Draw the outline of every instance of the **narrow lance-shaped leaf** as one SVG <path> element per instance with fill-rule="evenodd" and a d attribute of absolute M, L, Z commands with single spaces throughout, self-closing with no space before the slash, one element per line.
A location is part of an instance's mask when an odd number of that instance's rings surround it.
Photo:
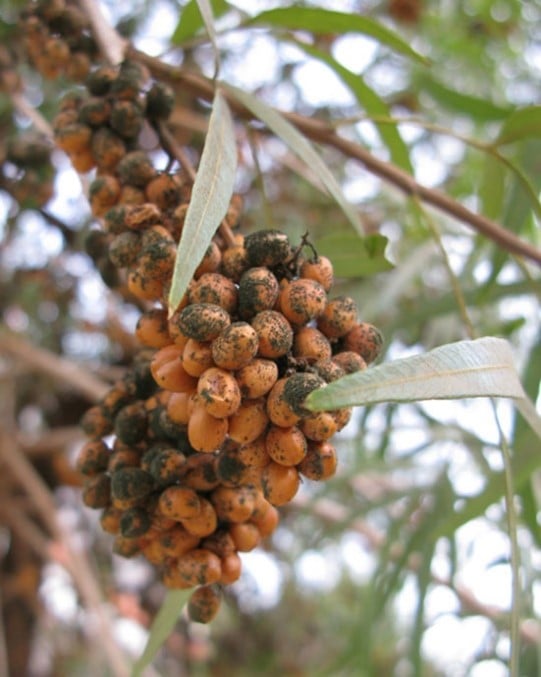
<path fill-rule="evenodd" d="M 344 67 L 331 55 L 299 40 L 295 40 L 294 44 L 314 58 L 327 65 L 343 82 L 351 91 L 359 103 L 369 115 L 377 116 L 390 117 L 390 112 L 388 106 L 374 90 L 366 84 L 362 76 Z M 413 168 L 410 161 L 408 149 L 396 127 L 392 125 L 375 123 L 376 127 L 381 138 L 389 149 L 392 161 L 403 169 L 413 174 Z"/>
<path fill-rule="evenodd" d="M 197 0 L 191 0 L 182 8 L 179 21 L 171 38 L 172 43 L 178 45 L 182 44 L 187 40 L 194 37 L 202 27 L 204 23 L 202 15 L 198 5 Z M 231 9 L 231 5 L 225 0 L 211 0 L 211 5 L 214 17 L 221 16 Z"/>
<path fill-rule="evenodd" d="M 285 8 L 278 8 L 265 11 L 251 18 L 245 25 L 267 25 L 296 30 L 302 30 L 322 34 L 337 33 L 341 34 L 355 32 L 374 38 L 377 42 L 390 48 L 425 65 L 429 63 L 428 59 L 414 50 L 409 43 L 388 28 L 369 17 L 354 13 L 346 13 L 319 8 L 301 7 L 289 7 Z"/>
<path fill-rule="evenodd" d="M 321 181 L 343 211 L 354 227 L 360 234 L 365 234 L 358 213 L 345 197 L 340 186 L 334 176 L 308 139 L 303 135 L 276 110 L 261 101 L 252 95 L 224 82 L 222 86 L 226 89 L 256 117 L 262 121 L 279 137 L 287 144 L 292 151 L 316 173 Z"/>
<path fill-rule="evenodd" d="M 233 122 L 226 101 L 218 90 L 215 96 L 207 134 L 200 163 L 195 180 L 178 249 L 168 302 L 170 315 L 174 313 L 183 295 L 217 228 L 227 212 L 234 186 L 237 155 Z"/>
<path fill-rule="evenodd" d="M 215 63 L 215 78 L 220 70 L 220 59 L 215 27 L 214 24 L 214 19 L 213 12 L 210 0 L 196 0 L 206 29 L 213 47 Z"/>
<path fill-rule="evenodd" d="M 147 666 L 149 666 L 153 659 L 172 631 L 179 618 L 181 612 L 190 597 L 192 590 L 171 590 L 167 594 L 152 624 L 146 646 L 142 654 L 135 664 L 132 671 L 132 677 L 140 677 Z"/>
<path fill-rule="evenodd" d="M 518 140 L 530 137 L 541 137 L 541 106 L 537 105 L 523 108 L 515 111 L 506 119 L 496 140 L 494 145 L 501 145 L 511 143 Z"/>
<path fill-rule="evenodd" d="M 523 398 L 524 392 L 514 365 L 513 358 L 509 344 L 505 340 L 491 337 L 485 337 L 471 341 L 462 341 L 445 345 L 423 354 L 397 360 L 346 376 L 310 394 L 306 401 L 306 407 L 316 411 L 383 402 L 407 402 L 434 399 L 454 399 L 468 397 L 500 397 Z"/>

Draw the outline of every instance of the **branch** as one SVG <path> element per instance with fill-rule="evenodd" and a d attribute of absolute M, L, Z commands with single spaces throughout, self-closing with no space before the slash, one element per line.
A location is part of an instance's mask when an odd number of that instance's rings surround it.
<path fill-rule="evenodd" d="M 21 360 L 24 365 L 45 373 L 55 379 L 68 384 L 91 401 L 97 402 L 108 392 L 110 386 L 96 377 L 92 373 L 64 358 L 58 356 L 51 352 L 33 345 L 21 336 L 2 331 L 0 335 L 0 351 L 4 351 Z"/>
<path fill-rule="evenodd" d="M 127 41 L 121 37 L 115 29 L 110 25 L 101 12 L 100 3 L 95 0 L 79 0 L 80 5 L 90 22 L 94 36 L 103 55 L 111 65 L 117 65 L 122 62 L 127 45 Z"/>
<path fill-rule="evenodd" d="M 441 191 L 429 188 L 419 183 L 409 174 L 390 163 L 378 159 L 363 147 L 338 135 L 332 126 L 322 121 L 288 112 L 280 113 L 293 124 L 311 140 L 333 147 L 348 157 L 358 160 L 371 173 L 397 188 L 407 195 L 414 196 L 479 232 L 510 253 L 522 256 L 541 265 L 541 250 L 519 238 L 499 224 L 484 216 L 473 212 L 460 203 Z M 199 75 L 185 72 L 182 68 L 163 63 L 158 59 L 129 46 L 126 56 L 136 59 L 145 64 L 154 75 L 177 85 L 182 84 L 183 88 L 210 102 L 214 95 L 214 86 L 211 80 Z M 253 119 L 253 115 L 224 91 L 231 108 L 240 116 L 246 119 Z"/>
<path fill-rule="evenodd" d="M 115 677 L 127 677 L 128 669 L 125 657 L 120 651 L 114 640 L 110 619 L 106 611 L 100 588 L 90 564 L 83 553 L 73 547 L 69 536 L 57 520 L 57 508 L 51 493 L 32 465 L 25 456 L 17 447 L 13 440 L 14 436 L 3 430 L 0 434 L 0 458 L 34 505 L 54 541 L 49 548 L 49 553 L 53 558 L 55 553 L 70 574 L 87 608 L 99 623 L 99 636 Z"/>

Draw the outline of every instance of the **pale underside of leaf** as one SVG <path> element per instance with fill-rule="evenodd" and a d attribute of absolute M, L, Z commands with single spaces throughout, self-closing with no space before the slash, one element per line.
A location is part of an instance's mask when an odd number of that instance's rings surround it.
<path fill-rule="evenodd" d="M 227 83 L 223 83 L 224 87 L 257 118 L 263 122 L 279 137 L 285 142 L 288 146 L 311 170 L 315 172 L 329 193 L 333 197 L 355 229 L 364 236 L 364 229 L 356 209 L 347 201 L 339 184 L 334 176 L 308 139 L 303 135 L 277 111 L 252 95 Z"/>
<path fill-rule="evenodd" d="M 149 665 L 172 631 L 179 618 L 181 612 L 192 593 L 191 589 L 186 590 L 172 590 L 168 592 L 152 624 L 146 646 L 142 654 L 135 664 L 133 668 L 131 677 L 140 677 L 145 669 Z"/>
<path fill-rule="evenodd" d="M 174 313 L 180 302 L 184 293 L 216 230 L 227 212 L 234 186 L 237 156 L 234 128 L 228 106 L 222 94 L 217 90 L 214 102 L 200 164 L 197 172 L 178 249 L 168 302 L 170 316 Z"/>
<path fill-rule="evenodd" d="M 406 402 L 436 399 L 454 399 L 470 397 L 497 397 L 524 398 L 524 392 L 518 376 L 509 344 L 505 340 L 491 337 L 485 337 L 471 341 L 462 341 L 445 345 L 424 354 L 396 360 L 342 378 L 310 394 L 305 403 L 308 408 L 314 410 L 336 409 L 341 407 L 367 405 L 383 402 Z"/>

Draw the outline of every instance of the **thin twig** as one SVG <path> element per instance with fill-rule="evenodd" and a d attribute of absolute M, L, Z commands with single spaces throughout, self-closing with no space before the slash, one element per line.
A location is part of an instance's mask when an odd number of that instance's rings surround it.
<path fill-rule="evenodd" d="M 397 188 L 407 195 L 415 195 L 422 201 L 435 207 L 440 211 L 469 226 L 494 242 L 507 251 L 524 257 L 541 265 L 541 250 L 519 238 L 496 222 L 480 214 L 475 213 L 443 192 L 425 186 L 417 182 L 411 175 L 392 164 L 377 158 L 362 146 L 338 135 L 333 127 L 326 122 L 294 113 L 282 112 L 283 116 L 293 124 L 311 140 L 333 147 L 346 156 L 357 160 L 371 173 Z M 211 102 L 214 95 L 214 87 L 212 81 L 202 76 L 186 72 L 182 68 L 166 64 L 130 46 L 127 53 L 130 57 L 137 59 L 146 65 L 152 73 L 173 83 L 180 84 L 195 95 Z M 253 119 L 253 115 L 224 91 L 230 105 L 238 115 L 248 119 Z"/>
<path fill-rule="evenodd" d="M 40 132 L 45 135 L 48 139 L 52 140 L 54 137 L 53 129 L 47 120 L 36 108 L 32 107 L 24 97 L 18 92 L 12 92 L 10 96 L 14 107 L 17 112 L 30 120 L 33 126 Z"/>
<path fill-rule="evenodd" d="M 17 437 L 17 443 L 27 456 L 33 457 L 44 456 L 56 453 L 77 442 L 84 439 L 84 435 L 80 426 L 66 426 L 44 431 L 40 431 L 39 436 L 20 433 Z"/>
<path fill-rule="evenodd" d="M 95 0 L 79 0 L 79 4 L 87 16 L 91 24 L 93 33 L 100 50 L 109 63 L 113 65 L 118 65 L 123 61 L 127 43 L 119 34 L 108 22 L 103 15 L 100 7 L 100 3 Z"/>
<path fill-rule="evenodd" d="M 55 379 L 68 384 L 91 401 L 99 401 L 108 391 L 110 387 L 88 371 L 70 361 L 42 348 L 38 348 L 22 337 L 2 330 L 0 334 L 0 352 L 4 351 L 21 360 L 22 364 L 45 373 Z"/>

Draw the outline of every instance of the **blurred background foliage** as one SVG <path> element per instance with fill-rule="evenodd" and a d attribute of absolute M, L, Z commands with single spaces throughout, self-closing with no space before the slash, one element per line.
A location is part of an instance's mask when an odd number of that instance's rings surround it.
<path fill-rule="evenodd" d="M 306 482 L 294 503 L 284 510 L 280 527 L 265 547 L 245 556 L 245 572 L 210 629 L 181 619 L 154 663 L 158 675 L 508 675 L 509 615 L 514 601 L 520 615 L 520 675 L 539 674 L 540 624 L 539 441 L 506 403 L 470 402 L 381 405 L 361 410 L 339 437 L 340 466 L 336 477 L 322 485 Z M 419 182 L 492 219 L 535 247 L 541 246 L 538 227 L 540 174 L 541 3 L 512 0 L 345 0 L 335 5 L 347 17 L 334 25 L 321 2 L 214 1 L 222 79 L 255 94 L 272 106 L 330 123 L 344 137 L 412 174 Z M 39 122 L 53 119 L 61 94 L 75 86 L 65 76 L 43 81 L 22 50 L 18 20 L 26 2 L 0 2 L 0 161 L 0 315 L 0 369 L 2 445 L 25 459 L 45 483 L 59 520 L 95 567 L 97 585 L 106 598 L 115 639 L 127 656 L 137 657 L 164 592 L 147 566 L 110 555 L 110 541 L 80 502 L 72 458 L 83 441 L 76 424 L 89 402 L 54 365 L 55 354 L 107 382 L 131 362 L 136 346 L 132 335 L 139 311 L 127 295 L 106 285 L 111 268 L 84 245 L 93 224 L 82 185 L 63 154 L 42 137 Z M 511 341 L 524 384 L 532 400 L 538 399 L 541 370 L 539 265 L 512 254 L 468 225 L 410 198 L 331 146 L 320 145 L 320 153 L 359 212 L 366 238 L 356 235 L 335 203 L 322 191 L 319 178 L 260 124 L 238 121 L 238 189 L 245 198 L 242 232 L 268 227 L 284 229 L 295 242 L 307 231 L 322 253 L 331 254 L 340 275 L 335 292 L 355 296 L 363 319 L 377 325 L 386 336 L 384 362 L 462 338 L 492 335 Z M 25 484 L 11 472 L 1 472 L 0 489 L 3 667 L 15 675 L 107 675 L 93 616 L 69 575 Z M 192 72 L 212 77 L 214 57 L 193 0 L 111 2 L 100 3 L 108 21 L 141 51 Z M 209 106 L 187 88 L 178 87 L 172 130 L 196 161 L 204 139 Z M 505 513 L 502 438 L 512 451 L 520 553 L 520 596 L 512 599 L 510 549 Z M 357 18 L 369 19 L 373 37 L 354 30 Z M 21 139 L 33 147 L 29 161 L 20 150 Z"/>

